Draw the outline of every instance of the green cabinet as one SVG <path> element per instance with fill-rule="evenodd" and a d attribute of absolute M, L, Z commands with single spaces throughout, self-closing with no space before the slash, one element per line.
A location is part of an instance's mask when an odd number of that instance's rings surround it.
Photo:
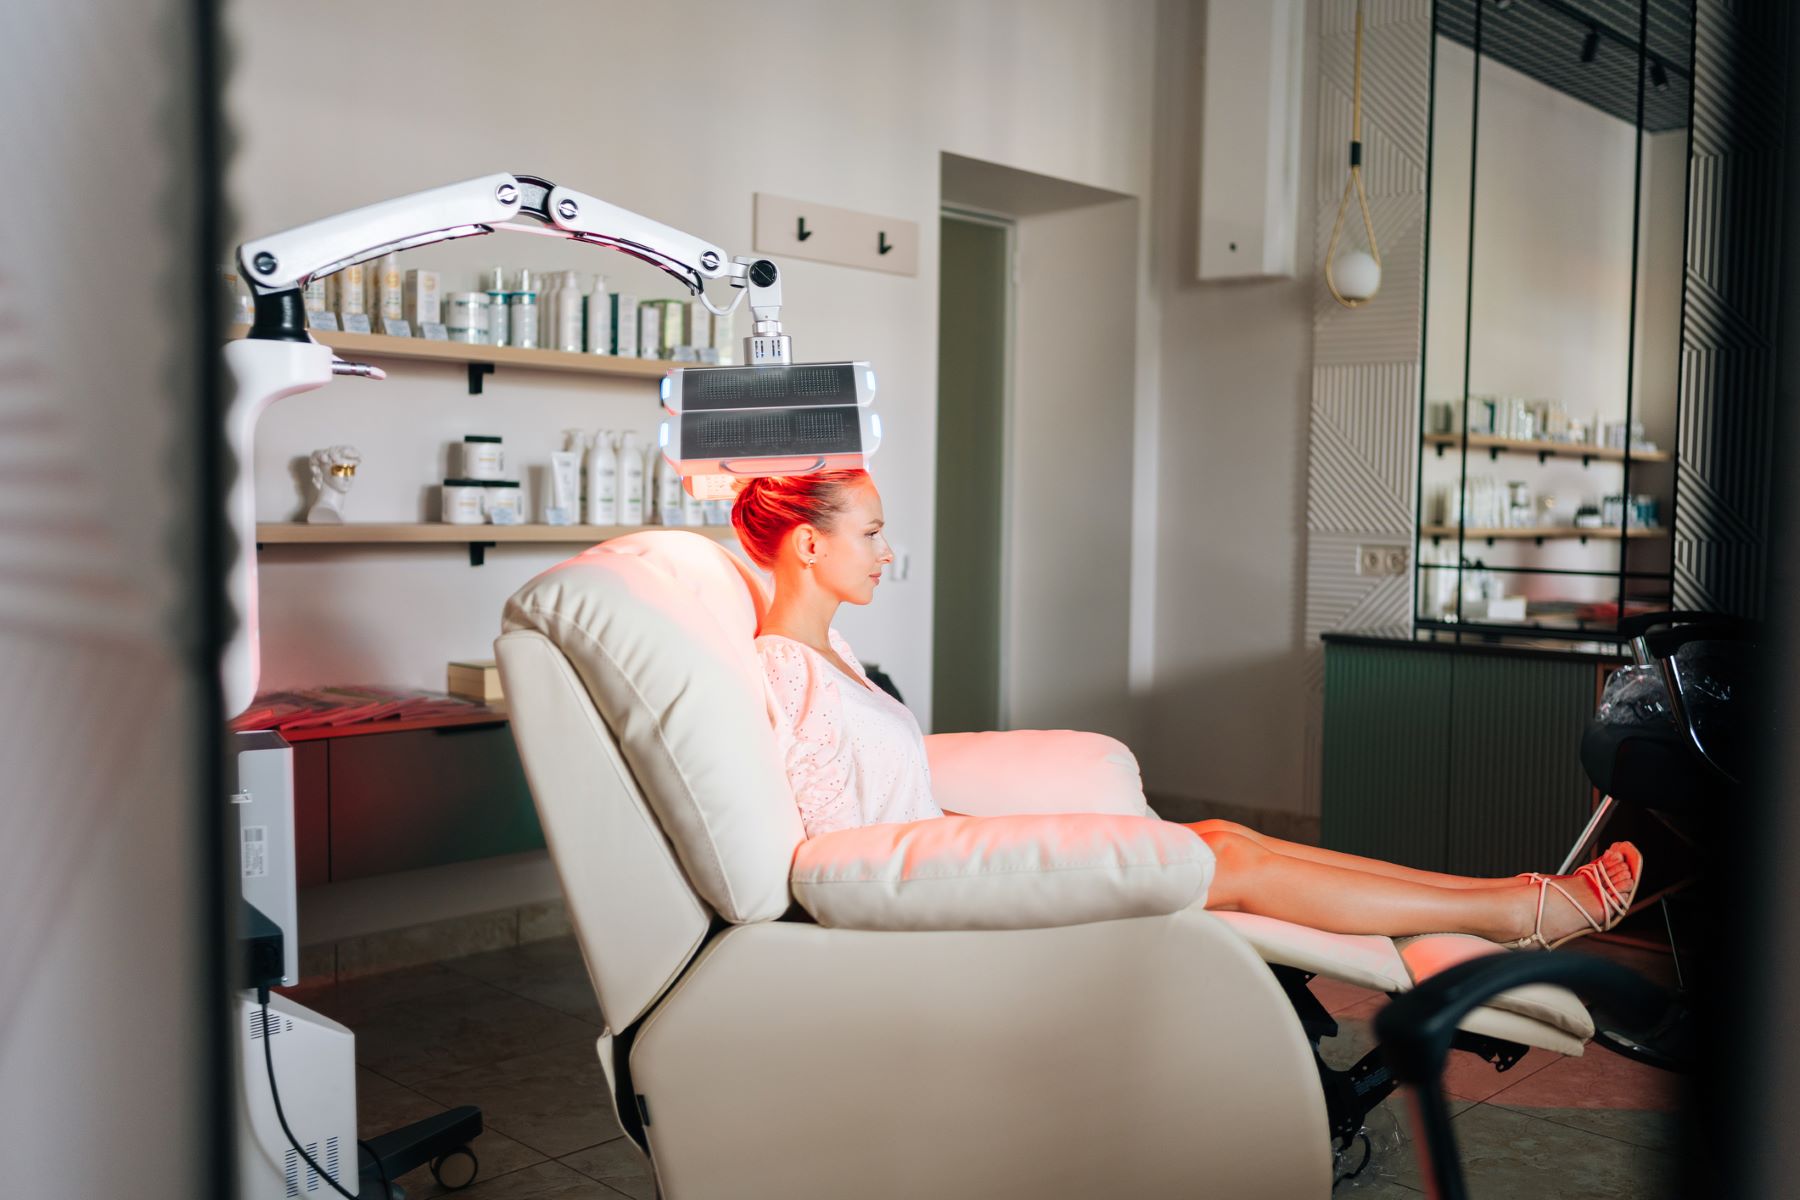
<path fill-rule="evenodd" d="M 1426 869 L 1487 877 L 1555 868 L 1593 809 L 1595 795 L 1579 761 L 1579 741 L 1596 702 L 1598 674 L 1613 665 L 1575 654 L 1529 654 L 1398 640 L 1347 641 L 1329 634 L 1326 641 L 1321 816 L 1321 840 L 1326 847 Z"/>

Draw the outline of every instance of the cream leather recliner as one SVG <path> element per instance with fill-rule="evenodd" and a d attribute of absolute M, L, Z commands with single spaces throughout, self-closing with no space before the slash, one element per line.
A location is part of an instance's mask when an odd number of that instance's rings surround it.
<path fill-rule="evenodd" d="M 695 532 L 643 531 L 604 543 L 530 581 L 508 603 L 496 651 L 516 740 L 606 1027 L 597 1046 L 621 1126 L 649 1157 L 663 1197 L 1053 1197 L 1129 1193 L 1135 1197 L 1322 1197 L 1330 1193 L 1332 1139 L 1361 1123 L 1350 1076 L 1321 1069 L 1314 1046 L 1332 1027 L 1303 986 L 1316 972 L 1392 992 L 1491 945 L 1468 938 L 1344 938 L 1256 917 L 1202 911 L 1211 855 L 1188 829 L 1151 819 L 1129 751 L 1110 738 L 1061 730 L 927 737 L 936 798 L 959 817 L 804 838 L 770 723 L 753 638 L 767 601 L 759 578 L 733 554 Z M 1577 1054 L 1593 1026 L 1566 992 L 1526 988 L 1471 1017 L 1472 1048 L 1542 1046 Z"/>

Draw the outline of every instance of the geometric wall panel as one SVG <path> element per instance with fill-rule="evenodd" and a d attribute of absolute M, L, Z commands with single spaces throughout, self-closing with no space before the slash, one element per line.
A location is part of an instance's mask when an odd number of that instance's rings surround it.
<path fill-rule="evenodd" d="M 1677 473 L 1674 507 L 1674 601 L 1677 608 L 1718 610 L 1753 617 L 1761 614 L 1767 577 L 1780 284 L 1783 155 L 1788 5 L 1702 0 L 1695 11 L 1692 146 L 1689 180 Z"/>

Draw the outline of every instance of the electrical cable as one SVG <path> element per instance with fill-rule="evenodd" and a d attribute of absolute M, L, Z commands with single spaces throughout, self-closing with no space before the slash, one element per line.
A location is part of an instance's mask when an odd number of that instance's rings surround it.
<path fill-rule="evenodd" d="M 1334 300 L 1346 308 L 1355 308 L 1373 298 L 1373 290 L 1367 296 L 1347 297 L 1339 290 L 1334 277 L 1336 251 L 1343 229 L 1351 196 L 1355 195 L 1359 203 L 1369 247 L 1369 255 L 1378 271 L 1382 263 L 1361 171 L 1362 149 L 1361 132 L 1362 92 L 1363 0 L 1356 0 L 1353 81 L 1353 118 L 1349 160 L 1349 174 L 1337 210 L 1325 257 L 1325 276 L 1327 287 Z M 1379 288 L 1379 275 L 1375 287 Z"/>
<path fill-rule="evenodd" d="M 273 1065 L 267 988 L 258 988 L 258 995 L 261 1011 L 261 1018 L 265 1060 L 271 1095 L 279 1124 L 291 1147 L 315 1174 L 329 1184 L 336 1192 L 350 1200 L 359 1200 L 356 1195 L 346 1190 L 303 1149 L 288 1125 L 281 1103 L 275 1077 Z M 387 1182 L 383 1176 L 384 1188 Z"/>

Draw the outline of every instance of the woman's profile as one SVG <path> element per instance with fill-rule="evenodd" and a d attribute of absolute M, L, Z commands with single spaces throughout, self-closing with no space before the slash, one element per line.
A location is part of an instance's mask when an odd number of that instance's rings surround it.
<path fill-rule="evenodd" d="M 933 799 L 922 731 L 908 709 L 869 681 L 846 640 L 830 626 L 841 603 L 868 604 L 879 587 L 883 567 L 892 560 L 879 492 L 864 469 L 746 480 L 733 506 L 732 520 L 747 555 L 774 576 L 774 595 L 755 643 L 776 704 L 776 732 L 807 836 L 870 824 L 912 822 L 946 815 Z M 1205 907 L 1259 914 L 1333 932 L 1395 936 L 1441 932 L 1469 933 L 1503 943 L 1551 948 L 1584 934 L 1610 928 L 1626 915 L 1642 873 L 1641 855 L 1630 843 L 1618 843 L 1571 875 L 1476 878 L 1431 872 L 1272 838 L 1233 823 L 1214 820 L 1190 824 L 1216 855 L 1216 869 Z"/>

